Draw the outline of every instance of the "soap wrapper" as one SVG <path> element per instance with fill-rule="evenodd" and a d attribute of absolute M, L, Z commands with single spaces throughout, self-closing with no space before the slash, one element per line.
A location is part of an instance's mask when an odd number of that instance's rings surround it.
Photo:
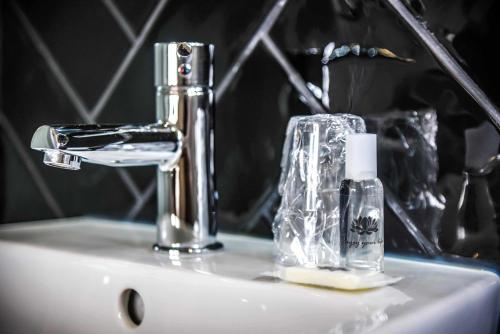
<path fill-rule="evenodd" d="M 398 282 L 404 277 L 392 277 L 383 273 L 363 271 L 348 270 L 340 268 L 322 267 L 315 267 L 309 268 L 301 266 L 277 266 L 276 270 L 272 275 L 276 277 L 288 282 L 307 285 L 353 291 L 369 289 L 381 287 L 393 284 Z"/>

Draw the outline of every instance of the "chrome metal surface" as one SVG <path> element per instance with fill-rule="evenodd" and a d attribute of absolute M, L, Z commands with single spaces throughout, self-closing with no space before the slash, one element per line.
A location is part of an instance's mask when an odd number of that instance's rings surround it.
<path fill-rule="evenodd" d="M 213 83 L 213 72 L 212 68 L 214 47 L 213 45 L 193 42 L 181 42 L 177 43 L 155 43 L 155 86 L 205 86 L 212 87 Z"/>
<path fill-rule="evenodd" d="M 80 168 L 81 158 L 77 156 L 72 155 L 63 153 L 57 150 L 47 150 L 44 154 L 44 160 L 43 160 L 46 165 L 70 170 L 79 170 Z"/>
<path fill-rule="evenodd" d="M 46 158 L 44 162 L 52 166 L 64 168 L 69 162 L 82 160 L 86 162 L 111 166 L 123 167 L 130 166 L 158 165 L 167 170 L 178 161 L 182 150 L 182 133 L 174 127 L 166 124 L 153 124 L 149 125 L 66 125 L 42 126 L 37 129 L 32 138 L 31 148 L 45 152 Z"/>
<path fill-rule="evenodd" d="M 215 242 L 216 225 L 215 214 L 215 197 L 213 143 L 214 134 L 213 103 L 213 91 L 207 87 L 171 87 L 157 86 L 157 118 L 159 122 L 173 125 L 184 134 L 184 147 L 178 163 L 170 171 L 158 170 L 158 215 L 157 226 L 158 230 L 157 245 L 160 247 L 185 249 L 185 247 L 199 249 L 206 247 Z"/>
<path fill-rule="evenodd" d="M 198 253 L 206 249 L 217 249 L 223 245 L 215 241 L 216 231 L 216 198 L 214 166 L 214 98 L 212 88 L 213 64 L 213 45 L 185 42 L 155 43 L 155 61 L 156 111 L 157 123 L 145 125 L 45 125 L 38 128 L 32 137 L 31 148 L 45 152 L 44 162 L 48 165 L 73 170 L 79 169 L 80 161 L 116 167 L 157 165 L 158 200 L 157 239 L 154 250 L 176 250 L 181 252 Z"/>

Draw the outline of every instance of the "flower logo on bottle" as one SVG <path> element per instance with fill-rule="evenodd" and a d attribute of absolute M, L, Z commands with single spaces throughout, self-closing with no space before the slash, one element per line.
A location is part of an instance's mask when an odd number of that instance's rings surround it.
<path fill-rule="evenodd" d="M 369 235 L 375 232 L 378 232 L 378 223 L 377 219 L 370 217 L 361 217 L 361 216 L 352 221 L 350 229 L 351 232 L 355 232 L 361 235 L 365 234 Z"/>

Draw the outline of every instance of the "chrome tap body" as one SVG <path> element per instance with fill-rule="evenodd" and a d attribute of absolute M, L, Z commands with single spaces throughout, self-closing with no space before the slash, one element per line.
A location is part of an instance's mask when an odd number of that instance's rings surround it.
<path fill-rule="evenodd" d="M 44 161 L 47 165 L 74 170 L 80 169 L 80 161 L 116 167 L 157 165 L 158 210 L 156 250 L 170 250 L 195 253 L 208 249 L 216 249 L 222 246 L 215 238 L 217 230 L 216 219 L 216 198 L 214 160 L 214 98 L 212 89 L 213 65 L 213 45 L 185 42 L 155 43 L 156 124 L 143 125 L 45 125 L 38 128 L 32 138 L 31 148 L 45 152 Z"/>

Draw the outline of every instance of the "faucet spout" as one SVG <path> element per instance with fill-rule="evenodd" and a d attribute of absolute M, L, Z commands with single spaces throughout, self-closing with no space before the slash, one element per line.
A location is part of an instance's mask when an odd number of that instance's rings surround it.
<path fill-rule="evenodd" d="M 38 128 L 32 137 L 31 148 L 44 152 L 44 163 L 50 166 L 73 170 L 79 170 L 81 161 L 85 162 L 116 167 L 143 166 L 152 165 L 157 166 L 157 199 L 158 203 L 157 228 L 157 239 L 153 249 L 158 251 L 196 253 L 222 248 L 222 244 L 216 241 L 217 226 L 216 213 L 218 195 L 215 183 L 214 144 L 214 97 L 212 88 L 213 82 L 213 45 L 191 42 L 155 43 L 156 123 L 143 125 L 44 125 Z"/>
<path fill-rule="evenodd" d="M 80 161 L 116 167 L 137 166 L 157 165 L 163 170 L 167 171 L 178 162 L 182 151 L 183 134 L 173 126 L 161 124 L 151 124 L 149 125 L 56 125 L 52 126 L 44 125 L 38 128 L 32 137 L 31 148 L 45 152 L 44 163 L 50 166 L 74 170 L 78 170 L 80 166 Z"/>

